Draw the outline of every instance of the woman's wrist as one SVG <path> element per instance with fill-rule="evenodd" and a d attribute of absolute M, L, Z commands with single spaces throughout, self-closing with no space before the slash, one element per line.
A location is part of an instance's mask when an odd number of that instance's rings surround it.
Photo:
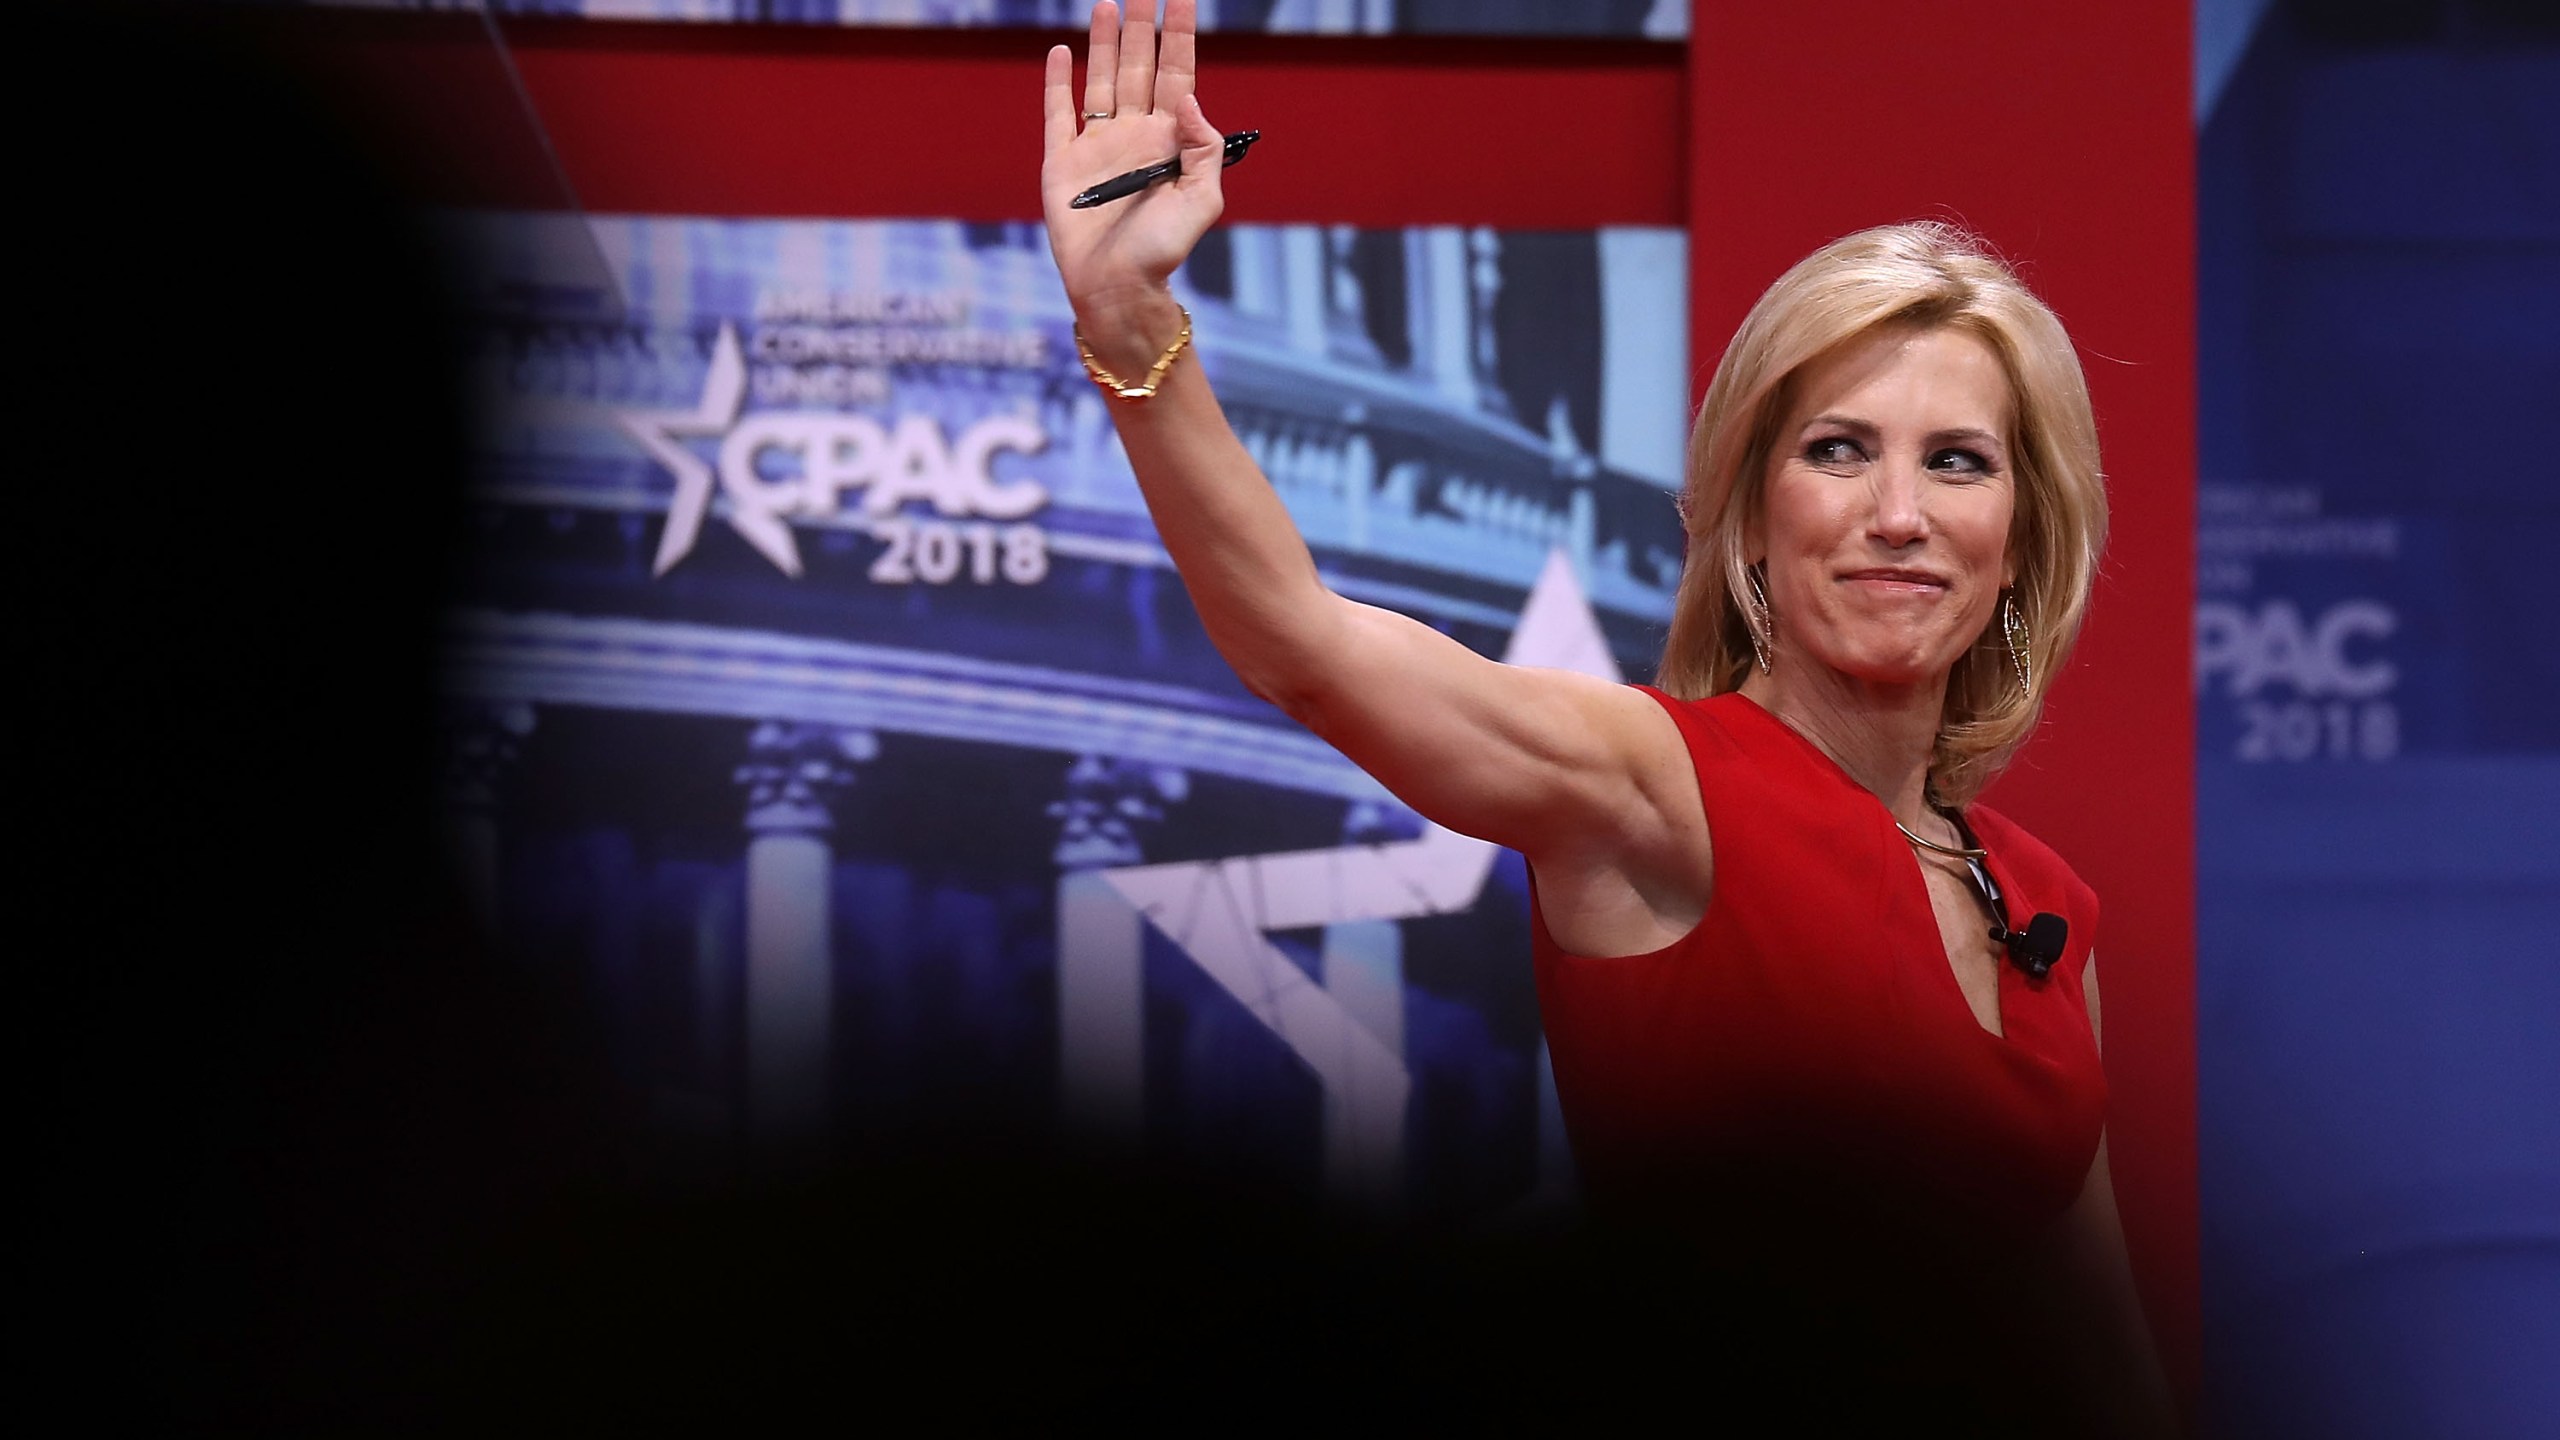
<path fill-rule="evenodd" d="M 1136 286 L 1114 291 L 1070 297 L 1079 335 L 1097 362 L 1113 373 L 1125 376 L 1144 375 L 1179 334 L 1184 323 L 1183 311 L 1166 287 L 1160 284 Z"/>

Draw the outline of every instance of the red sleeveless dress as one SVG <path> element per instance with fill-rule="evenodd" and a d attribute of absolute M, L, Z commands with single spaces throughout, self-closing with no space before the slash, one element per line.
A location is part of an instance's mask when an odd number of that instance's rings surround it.
<path fill-rule="evenodd" d="M 2099 1140 L 2106 1090 L 2081 986 L 2098 916 L 2095 896 L 2049 848 L 1984 806 L 1967 811 L 2016 924 L 2043 910 L 2068 920 L 2067 950 L 2042 982 L 2001 965 L 1997 1036 L 1975 1021 L 1951 972 L 1918 859 L 1882 804 L 1800 734 L 1738 693 L 1684 702 L 1645 687 L 1672 715 L 1692 757 L 1715 851 L 1715 890 L 1704 918 L 1688 935 L 1652 954 L 1597 959 L 1563 952 L 1533 905 L 1533 944 L 1540 1005 L 1564 1116 L 1591 1208 L 1664 1203 L 1686 1218 L 1725 1208 L 1745 1227 L 1783 1216 L 1797 1241 L 1828 1225 L 1879 1245 L 2022 1234 L 2059 1215 L 2079 1193 Z"/>

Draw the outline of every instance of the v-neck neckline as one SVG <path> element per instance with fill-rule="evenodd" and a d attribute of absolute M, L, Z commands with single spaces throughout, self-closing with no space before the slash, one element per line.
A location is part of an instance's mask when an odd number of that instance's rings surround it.
<path fill-rule="evenodd" d="M 1934 938 L 1939 987 L 1967 1028 L 2000 1045 L 2016 1045 L 2009 1027 L 2011 1018 L 2008 967 L 1994 960 L 1993 1016 L 1998 1028 L 1984 1025 L 1964 993 L 1953 956 L 1937 916 L 1924 861 L 1905 836 L 1897 820 L 1883 800 L 1849 774 L 1841 764 L 1810 737 L 1755 700 L 1739 691 L 1728 692 L 1793 740 L 1831 772 L 1843 785 L 1868 801 L 1890 836 L 1890 848 L 1908 856 L 1908 883 L 1918 885 L 1920 910 L 1926 915 Z M 1988 871 L 1993 862 L 1987 852 L 1982 862 Z"/>
<path fill-rule="evenodd" d="M 1983 1024 L 1963 990 L 1952 952 L 1947 949 L 1945 932 L 1936 915 L 1926 861 L 1895 826 L 1893 838 L 1910 857 L 1912 874 L 1920 889 L 1920 901 L 1939 940 L 1938 951 L 1939 969 L 1955 1007 L 1968 1025 L 1990 1039 L 2006 1044 L 2014 1043 L 2008 1028 L 2010 1020 L 2008 966 L 1994 957 L 1993 1019 L 1998 1028 Z M 1987 854 L 1982 861 L 1987 868 L 1990 862 Z M 1888 811 L 1888 824 L 1893 823 Z"/>

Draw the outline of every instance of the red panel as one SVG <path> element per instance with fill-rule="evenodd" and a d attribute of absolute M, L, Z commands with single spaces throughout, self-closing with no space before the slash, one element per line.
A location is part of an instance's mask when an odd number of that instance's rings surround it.
<path fill-rule="evenodd" d="M 1873 223 L 1928 216 L 1964 222 L 2002 249 L 2072 329 L 2093 389 L 2111 485 L 2114 531 L 2091 622 L 2042 733 L 1993 798 L 2066 855 L 2101 894 L 2107 1058 L 2115 1099 L 2109 1142 L 2136 1265 L 2173 1379 L 2192 1398 L 2199 1373 L 2193 992 L 2193 760 L 2189 665 L 2194 493 L 2193 146 L 2189 115 L 2189 10 L 2184 0 L 2101 6 L 1991 0 L 1955 7 L 1882 0 L 1799 0 L 1773 6 L 1733 1 L 1694 11 L 1691 248 L 1695 394 L 1749 305 L 1782 270 L 1826 240 Z"/>
<path fill-rule="evenodd" d="M 623 25 L 556 21 L 508 28 L 522 76 L 581 201 L 591 210 L 737 215 L 915 216 L 1036 220 L 1040 74 L 1047 46 L 1065 37 L 1030 31 L 919 32 L 785 27 Z M 1685 204 L 1680 148 L 1687 129 L 1683 60 L 1678 47 L 1643 43 L 1331 39 L 1217 35 L 1202 41 L 1205 108 L 1224 129 L 1261 128 L 1266 138 L 1230 179 L 1228 219 L 1395 225 L 1454 221 L 1525 229 L 1681 223 Z"/>
<path fill-rule="evenodd" d="M 348 128 L 358 149 L 373 158 L 399 192 L 429 204 L 516 209 L 559 208 L 570 203 L 538 129 L 480 15 L 460 12 L 416 13 L 242 7 L 229 10 L 217 35 L 239 46 L 242 56 L 298 83 L 334 122 Z"/>

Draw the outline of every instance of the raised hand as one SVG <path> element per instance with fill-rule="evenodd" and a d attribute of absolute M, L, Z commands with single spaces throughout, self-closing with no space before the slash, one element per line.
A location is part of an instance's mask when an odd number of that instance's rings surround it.
<path fill-rule="evenodd" d="M 1222 139 L 1196 101 L 1196 0 L 1169 0 L 1160 37 L 1152 19 L 1122 16 L 1114 0 L 1102 0 L 1092 11 L 1083 99 L 1073 96 L 1072 51 L 1062 44 L 1049 51 L 1045 75 L 1042 195 L 1048 235 L 1068 295 L 1096 348 L 1119 348 L 1122 322 L 1144 329 L 1160 328 L 1167 279 L 1221 212 Z M 1070 209 L 1074 195 L 1106 179 L 1180 155 L 1182 175 L 1134 196 L 1085 210 Z M 1170 334 L 1127 340 L 1141 350 L 1160 349 Z"/>

